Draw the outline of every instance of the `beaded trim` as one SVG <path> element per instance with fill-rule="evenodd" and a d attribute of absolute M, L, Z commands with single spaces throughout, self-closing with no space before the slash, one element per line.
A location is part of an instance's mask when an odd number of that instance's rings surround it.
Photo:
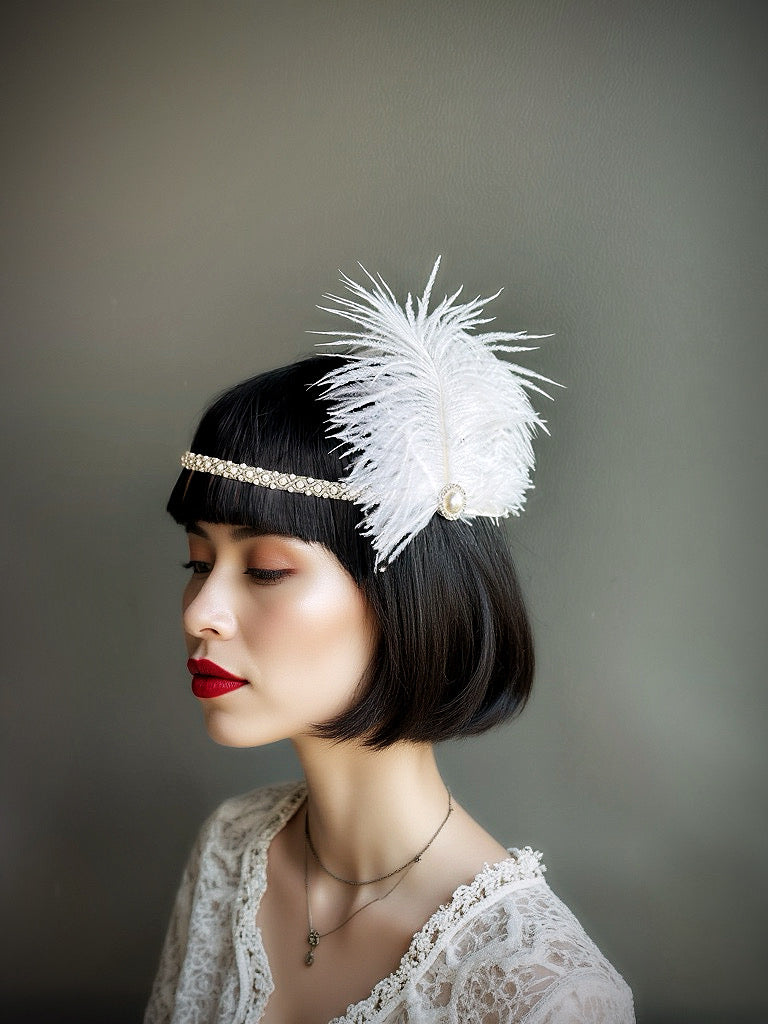
<path fill-rule="evenodd" d="M 545 865 L 541 863 L 542 854 L 527 846 L 522 849 L 508 848 L 510 857 L 494 864 L 486 864 L 470 883 L 461 885 L 456 889 L 448 902 L 437 909 L 413 938 L 397 969 L 376 984 L 367 999 L 349 1006 L 344 1015 L 333 1019 L 329 1024 L 368 1024 L 391 1000 L 400 995 L 416 971 L 429 959 L 446 934 L 475 913 L 479 913 L 484 903 L 508 885 L 533 883 L 544 880 Z"/>
<path fill-rule="evenodd" d="M 349 501 L 355 500 L 356 494 L 340 481 L 330 481 L 239 464 L 209 456 L 197 454 L 187 451 L 181 457 L 181 465 L 185 468 L 259 486 L 318 497 Z"/>

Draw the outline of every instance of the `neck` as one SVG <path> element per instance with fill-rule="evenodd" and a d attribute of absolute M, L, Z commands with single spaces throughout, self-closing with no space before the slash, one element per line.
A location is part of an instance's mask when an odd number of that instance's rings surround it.
<path fill-rule="evenodd" d="M 382 751 L 374 751 L 352 743 L 332 744 L 314 739 L 294 743 L 307 781 L 309 822 L 314 846 L 324 864 L 339 876 L 359 880 L 385 874 L 420 851 L 443 820 L 448 806 L 448 796 L 430 745 L 398 743 Z"/>

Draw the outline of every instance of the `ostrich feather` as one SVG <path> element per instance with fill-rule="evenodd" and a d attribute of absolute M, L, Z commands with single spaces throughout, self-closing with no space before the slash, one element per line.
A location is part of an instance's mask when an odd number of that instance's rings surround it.
<path fill-rule="evenodd" d="M 438 256 L 422 296 L 399 305 L 386 282 L 362 269 L 371 284 L 369 290 L 343 274 L 341 279 L 351 297 L 328 295 L 323 297 L 335 305 L 319 307 L 348 321 L 351 330 L 316 332 L 337 340 L 318 343 L 328 354 L 344 348 L 345 362 L 317 381 L 330 406 L 329 436 L 337 438 L 352 467 L 343 480 L 356 494 L 364 515 L 362 530 L 371 539 L 379 566 L 393 560 L 438 511 L 444 489 L 456 485 L 464 491 L 465 503 L 459 514 L 448 518 L 502 517 L 522 511 L 534 464 L 532 441 L 537 429 L 547 430 L 528 397 L 531 391 L 550 397 L 537 383 L 555 384 L 537 373 L 499 358 L 496 353 L 516 353 L 534 350 L 520 343 L 544 337 L 523 332 L 476 332 L 492 320 L 483 316 L 483 306 L 499 294 L 462 303 L 457 301 L 462 289 L 428 309 L 440 261 Z"/>

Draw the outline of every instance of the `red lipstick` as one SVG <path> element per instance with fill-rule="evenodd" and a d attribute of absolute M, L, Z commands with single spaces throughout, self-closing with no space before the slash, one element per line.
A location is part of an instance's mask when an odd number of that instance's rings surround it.
<path fill-rule="evenodd" d="M 247 680 L 236 676 L 208 659 L 188 659 L 187 667 L 192 676 L 192 690 L 194 695 L 199 698 L 214 698 L 231 692 L 247 684 Z"/>

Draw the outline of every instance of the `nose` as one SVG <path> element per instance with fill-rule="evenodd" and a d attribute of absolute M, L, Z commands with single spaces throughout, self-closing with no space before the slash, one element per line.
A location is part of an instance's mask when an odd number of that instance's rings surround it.
<path fill-rule="evenodd" d="M 197 588 L 193 579 L 183 601 L 183 623 L 185 632 L 189 635 L 205 639 L 217 638 L 228 639 L 235 635 L 237 621 L 228 589 L 222 580 L 212 574 Z"/>

